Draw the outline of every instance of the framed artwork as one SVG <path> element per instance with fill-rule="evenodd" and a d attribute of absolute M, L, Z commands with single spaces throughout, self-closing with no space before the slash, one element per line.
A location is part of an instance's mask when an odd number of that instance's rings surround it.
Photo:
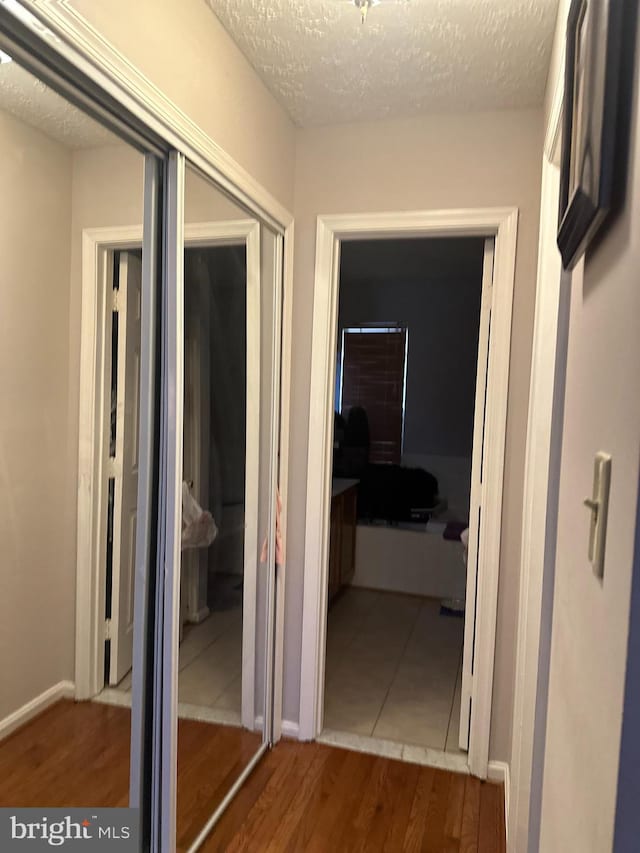
<path fill-rule="evenodd" d="M 573 0 L 567 21 L 565 87 L 558 237 L 557 241 L 565 269 L 572 269 L 614 208 L 616 185 L 616 161 L 625 8 L 635 0 Z"/>

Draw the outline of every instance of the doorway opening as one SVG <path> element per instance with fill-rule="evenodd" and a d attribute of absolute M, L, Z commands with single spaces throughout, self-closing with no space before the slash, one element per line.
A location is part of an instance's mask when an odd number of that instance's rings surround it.
<path fill-rule="evenodd" d="M 507 209 L 321 217 L 318 222 L 307 499 L 300 726 L 302 736 L 471 771 L 482 779 L 487 776 L 500 545 L 501 512 L 517 212 Z M 416 265 L 413 285 L 438 279 L 437 257 L 419 259 L 418 245 L 450 251 L 453 283 L 433 285 L 430 303 L 413 305 L 405 294 L 412 288 L 402 281 L 403 266 Z M 344 285 L 356 260 L 366 268 L 358 283 Z M 432 320 L 432 329 L 414 327 L 421 316 Z M 469 249 L 469 271 L 457 269 Z M 387 254 L 386 285 L 380 280 Z M 442 291 L 441 311 L 434 294 Z"/>
<path fill-rule="evenodd" d="M 336 372 L 324 705 L 323 738 L 352 734 L 455 754 L 467 748 L 468 726 L 460 733 L 466 586 L 466 548 L 469 538 L 475 408 L 484 411 L 487 336 L 481 298 L 491 289 L 493 241 L 480 238 L 416 238 L 410 239 L 349 241 L 341 249 L 338 302 Z"/>

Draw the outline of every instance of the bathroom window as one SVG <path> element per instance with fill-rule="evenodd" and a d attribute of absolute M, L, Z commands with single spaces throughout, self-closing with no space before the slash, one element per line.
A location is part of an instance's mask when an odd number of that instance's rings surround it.
<path fill-rule="evenodd" d="M 345 417 L 353 407 L 363 408 L 367 415 L 370 439 L 369 462 L 399 464 L 401 460 L 404 425 L 408 344 L 408 332 L 406 328 L 398 325 L 349 327 L 342 330 L 342 341 L 339 383 L 339 410 Z"/>

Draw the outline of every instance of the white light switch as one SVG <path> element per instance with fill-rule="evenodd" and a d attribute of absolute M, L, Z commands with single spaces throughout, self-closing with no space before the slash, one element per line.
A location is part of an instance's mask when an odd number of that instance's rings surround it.
<path fill-rule="evenodd" d="M 600 451 L 595 457 L 593 487 L 592 497 L 585 499 L 584 503 L 591 512 L 591 519 L 589 535 L 588 555 L 595 575 L 599 578 L 603 578 L 610 481 L 611 471 L 611 455 Z"/>

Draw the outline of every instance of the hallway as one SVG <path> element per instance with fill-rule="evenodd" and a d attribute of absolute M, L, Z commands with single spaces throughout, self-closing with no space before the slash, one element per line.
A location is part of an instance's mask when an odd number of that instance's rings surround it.
<path fill-rule="evenodd" d="M 504 850 L 503 787 L 467 776 L 321 745 L 283 741 L 267 754 L 239 793 L 202 849 L 208 851 L 270 850 L 339 851 L 367 850 L 405 851 L 422 850 L 453 853 L 500 853 Z M 60 701 L 0 743 L 0 805 L 123 806 L 127 800 L 129 764 L 129 711 L 100 704 Z M 258 736 L 238 729 L 180 720 L 178 775 L 178 850 L 186 850 L 226 790 L 226 784 L 244 758 L 255 750 Z"/>

